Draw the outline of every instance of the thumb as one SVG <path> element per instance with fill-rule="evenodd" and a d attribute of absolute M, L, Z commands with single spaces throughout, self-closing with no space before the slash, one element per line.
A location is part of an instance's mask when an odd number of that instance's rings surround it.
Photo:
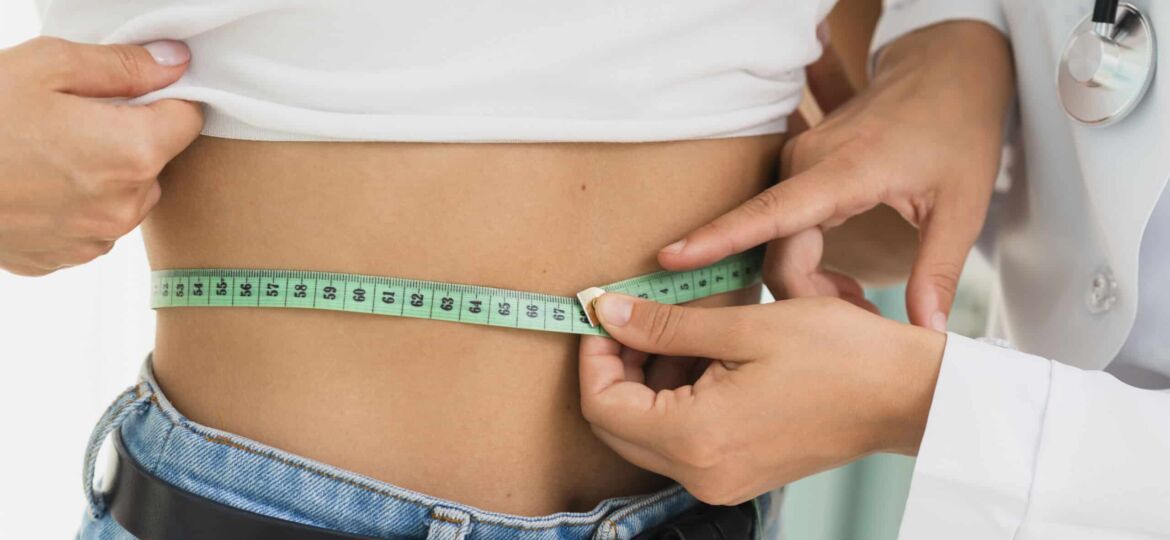
<path fill-rule="evenodd" d="M 960 276 L 967 257 L 978 235 L 981 223 L 977 222 L 972 226 L 951 213 L 941 213 L 936 208 L 923 230 L 918 256 L 914 264 L 907 286 L 907 309 L 910 320 L 913 324 L 942 332 L 946 331 L 947 321 L 957 289 Z"/>
<path fill-rule="evenodd" d="M 84 97 L 136 97 L 167 86 L 178 80 L 186 70 L 190 60 L 189 48 L 182 42 L 167 40 L 157 41 L 142 45 L 93 45 L 51 40 L 67 52 L 57 54 L 56 58 L 64 58 L 63 64 L 54 68 L 63 71 L 58 78 L 57 90 Z"/>
<path fill-rule="evenodd" d="M 752 323 L 753 318 L 748 306 L 721 308 L 701 308 L 662 304 L 615 293 L 606 293 L 595 300 L 594 307 L 601 323 L 610 336 L 628 347 L 649 353 L 673 356 L 689 356 L 728 360 L 749 360 L 755 348 L 745 339 L 736 339 L 741 336 L 748 338 L 767 334 L 748 330 L 760 325 Z"/>

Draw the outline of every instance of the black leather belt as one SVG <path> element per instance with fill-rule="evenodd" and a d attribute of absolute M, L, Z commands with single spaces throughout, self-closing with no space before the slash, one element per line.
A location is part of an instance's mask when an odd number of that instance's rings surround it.
<path fill-rule="evenodd" d="M 371 537 L 352 535 L 277 519 L 235 508 L 181 490 L 163 481 L 142 468 L 126 451 L 120 437 L 115 435 L 114 440 L 118 455 L 116 477 L 113 488 L 106 497 L 112 517 L 131 534 L 142 540 L 376 540 Z"/>
<path fill-rule="evenodd" d="M 142 540 L 378 540 L 371 537 L 352 535 L 277 519 L 228 506 L 174 487 L 145 470 L 126 451 L 120 436 L 116 434 L 114 440 L 118 455 L 116 477 L 113 488 L 106 496 L 112 517 L 128 532 Z M 669 522 L 637 535 L 635 540 L 745 540 L 751 538 L 755 525 L 755 510 L 750 502 L 736 507 L 719 507 L 700 505 L 678 516 Z"/>
<path fill-rule="evenodd" d="M 756 527 L 756 506 L 750 501 L 736 506 L 714 506 L 702 504 L 686 511 L 667 522 L 635 536 L 632 540 L 749 540 L 753 538 Z"/>

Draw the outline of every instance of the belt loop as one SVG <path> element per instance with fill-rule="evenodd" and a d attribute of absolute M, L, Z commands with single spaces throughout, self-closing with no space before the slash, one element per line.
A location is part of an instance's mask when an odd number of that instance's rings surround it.
<path fill-rule="evenodd" d="M 83 465 L 83 489 L 87 500 L 89 512 L 94 519 L 100 518 L 106 510 L 105 502 L 94 486 L 95 468 L 99 453 L 108 436 L 119 427 L 130 413 L 145 406 L 150 400 L 152 392 L 146 384 L 140 384 L 129 388 L 121 394 L 116 399 L 105 411 L 94 428 L 89 439 L 85 455 L 85 461 Z"/>
<path fill-rule="evenodd" d="M 427 540 L 464 540 L 470 535 L 471 525 L 471 516 L 466 512 L 436 505 L 432 510 L 431 521 L 428 532 Z"/>
<path fill-rule="evenodd" d="M 617 540 L 618 536 L 617 525 L 612 519 L 606 517 L 598 526 L 591 538 L 591 540 Z"/>

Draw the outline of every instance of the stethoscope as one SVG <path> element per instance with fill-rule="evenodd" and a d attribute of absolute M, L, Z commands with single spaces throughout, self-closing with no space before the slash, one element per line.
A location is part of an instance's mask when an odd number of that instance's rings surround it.
<path fill-rule="evenodd" d="M 1154 75 L 1156 63 L 1156 43 L 1152 27 L 1147 17 L 1135 6 L 1115 0 L 1096 0 L 1093 13 L 1085 17 L 1071 34 L 1057 71 L 1057 87 L 1062 106 L 1070 118 L 1085 125 L 1096 126 L 1109 125 L 1126 117 L 1146 95 Z"/>

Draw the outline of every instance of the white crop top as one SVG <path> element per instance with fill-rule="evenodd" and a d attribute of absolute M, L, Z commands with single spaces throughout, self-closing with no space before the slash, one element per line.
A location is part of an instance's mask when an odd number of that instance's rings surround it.
<path fill-rule="evenodd" d="M 817 58 L 822 51 L 814 30 L 836 0 L 503 0 L 486 2 L 439 0 L 46 0 L 43 33 L 77 41 L 104 43 L 142 43 L 165 38 L 185 41 L 193 52 L 189 70 L 178 83 L 139 99 L 183 98 L 208 105 L 204 134 L 226 138 L 268 140 L 373 140 L 459 142 L 557 141 L 646 141 L 726 137 L 780 132 L 802 96 L 803 67 Z"/>

